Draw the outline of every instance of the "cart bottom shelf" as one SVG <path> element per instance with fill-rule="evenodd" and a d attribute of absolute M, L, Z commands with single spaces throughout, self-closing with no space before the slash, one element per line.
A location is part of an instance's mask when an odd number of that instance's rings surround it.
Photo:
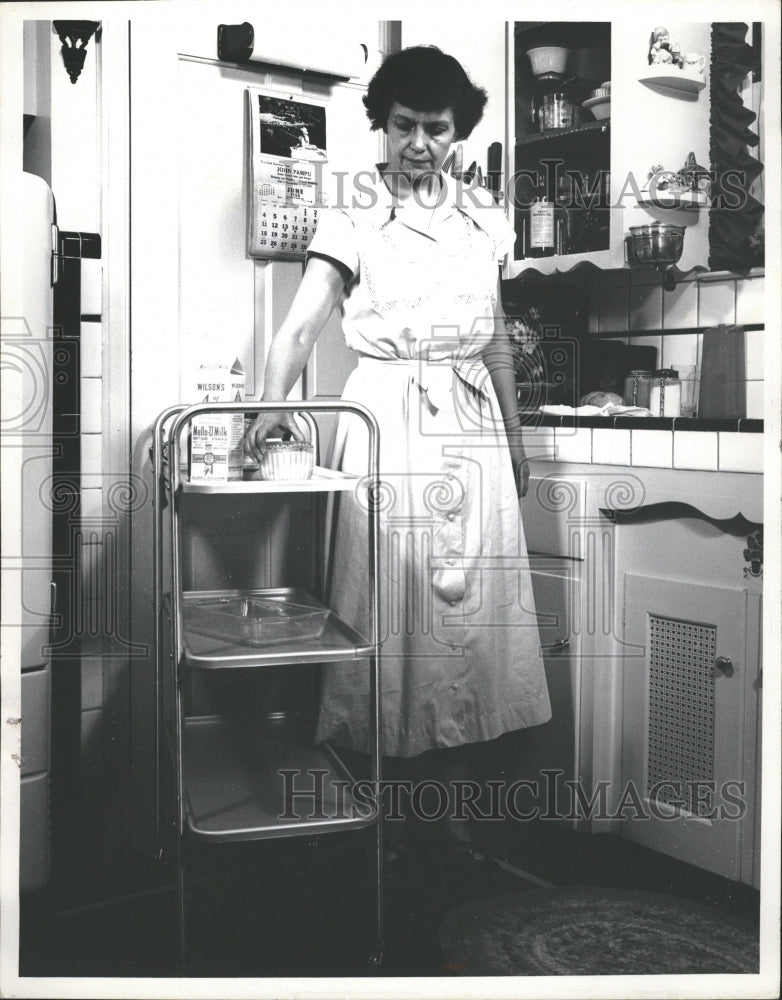
<path fill-rule="evenodd" d="M 313 746 L 305 725 L 291 717 L 212 716 L 187 718 L 183 726 L 183 770 L 186 823 L 190 835 L 203 840 L 228 841 L 271 839 L 295 836 L 309 836 L 368 826 L 375 821 L 377 813 L 368 782 L 357 786 L 329 744 Z"/>

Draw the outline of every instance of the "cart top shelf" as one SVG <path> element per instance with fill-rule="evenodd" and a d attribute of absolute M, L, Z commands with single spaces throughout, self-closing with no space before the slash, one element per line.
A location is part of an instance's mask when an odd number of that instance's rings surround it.
<path fill-rule="evenodd" d="M 350 491 L 355 489 L 360 481 L 358 477 L 327 468 L 316 466 L 310 479 L 302 480 L 234 480 L 215 482 L 190 481 L 183 478 L 179 486 L 183 493 L 196 494 L 215 494 L 296 493 Z"/>

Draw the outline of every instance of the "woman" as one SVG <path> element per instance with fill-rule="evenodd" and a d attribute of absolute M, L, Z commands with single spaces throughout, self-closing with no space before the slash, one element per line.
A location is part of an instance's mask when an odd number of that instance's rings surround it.
<path fill-rule="evenodd" d="M 498 265 L 513 245 L 514 233 L 486 190 L 464 188 L 441 171 L 453 141 L 466 138 L 482 116 L 487 93 L 471 83 L 459 62 L 428 45 L 389 55 L 370 83 L 364 102 L 373 128 L 387 133 L 388 159 L 367 186 L 364 177 L 352 207 L 325 211 L 309 250 L 307 268 L 288 316 L 271 342 L 262 397 L 268 401 L 286 399 L 333 307 L 339 307 L 346 343 L 360 355 L 342 395 L 372 409 L 380 424 L 380 467 L 385 507 L 381 516 L 382 744 L 386 756 L 422 763 L 429 777 L 453 773 L 466 752 L 452 749 L 492 740 L 504 733 L 545 722 L 551 714 L 541 658 L 518 501 L 526 493 L 528 477 L 515 392 L 511 354 L 500 306 Z M 367 669 L 361 662 L 325 668 L 317 737 L 354 750 L 368 750 Z M 365 558 L 365 512 L 343 499 L 335 531 L 330 602 L 344 619 L 360 628 L 368 616 Z M 366 439 L 357 419 L 341 423 L 334 452 L 345 471 L 365 471 Z M 259 459 L 266 438 L 283 430 L 299 440 L 302 432 L 288 414 L 261 414 L 244 439 L 247 453 Z M 463 838 L 466 823 L 450 825 Z"/>

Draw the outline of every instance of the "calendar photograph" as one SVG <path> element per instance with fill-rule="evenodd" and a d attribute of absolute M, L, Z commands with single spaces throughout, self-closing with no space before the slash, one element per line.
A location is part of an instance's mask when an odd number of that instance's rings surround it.
<path fill-rule="evenodd" d="M 248 252 L 250 256 L 269 259 L 302 260 L 314 232 L 318 210 L 322 203 L 322 167 L 327 162 L 325 106 L 278 96 L 255 88 L 247 88 L 250 152 L 250 181 L 248 223 Z"/>

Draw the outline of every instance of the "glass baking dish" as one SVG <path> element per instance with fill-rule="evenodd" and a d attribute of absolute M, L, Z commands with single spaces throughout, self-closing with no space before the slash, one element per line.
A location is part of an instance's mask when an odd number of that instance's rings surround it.
<path fill-rule="evenodd" d="M 299 604 L 288 599 L 285 595 L 273 596 L 233 596 L 186 600 L 183 604 L 183 619 L 185 628 L 191 631 L 241 644 L 257 646 L 316 640 L 322 636 L 330 613 L 328 609 Z"/>

